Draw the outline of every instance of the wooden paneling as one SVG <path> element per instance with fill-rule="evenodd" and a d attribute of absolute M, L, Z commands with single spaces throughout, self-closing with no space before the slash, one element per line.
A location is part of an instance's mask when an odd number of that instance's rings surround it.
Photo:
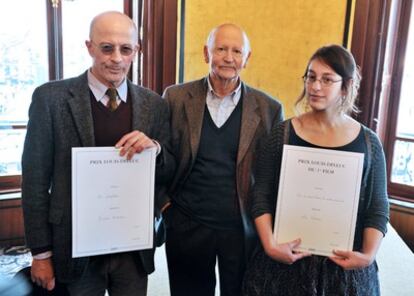
<path fill-rule="evenodd" d="M 378 115 L 379 109 L 379 100 L 381 89 L 382 75 L 387 33 L 386 29 L 388 24 L 389 7 L 391 4 L 391 0 L 356 0 L 351 51 L 355 58 L 357 64 L 361 69 L 362 80 L 359 92 L 359 107 L 361 111 L 357 116 L 357 119 L 375 131 L 377 130 Z"/>
<path fill-rule="evenodd" d="M 349 7 L 349 1 L 343 0 L 323 0 L 313 1 L 293 0 L 259 1 L 244 0 L 234 1 L 186 0 L 185 5 L 184 33 L 181 37 L 184 47 L 181 56 L 183 62 L 180 66 L 180 71 L 183 71 L 183 80 L 188 81 L 198 79 L 206 75 L 208 71 L 208 67 L 203 57 L 203 48 L 210 30 L 222 23 L 234 23 L 242 27 L 250 39 L 252 54 L 245 69 L 241 72 L 242 80 L 251 86 L 258 88 L 278 99 L 283 103 L 286 119 L 295 115 L 294 103 L 303 89 L 303 82 L 301 77 L 304 73 L 308 60 L 315 51 L 323 45 L 335 43 L 340 45 L 344 40 L 344 35 L 348 35 L 345 23 L 347 18 L 351 12 L 347 11 Z"/>
<path fill-rule="evenodd" d="M 23 217 L 20 197 L 15 199 L 8 199 L 0 200 L 0 246 L 5 246 L 20 245 L 24 244 L 24 230 Z"/>
<path fill-rule="evenodd" d="M 144 2 L 143 29 L 144 27 L 142 49 L 145 53 L 143 59 L 143 85 L 162 95 L 164 88 L 175 83 L 176 79 L 176 65 L 177 21 L 177 0 L 148 0 Z"/>
<path fill-rule="evenodd" d="M 24 244 L 24 228 L 22 211 L 20 198 L 0 200 L 0 246 L 20 245 Z M 390 220 L 392 225 L 414 253 L 414 209 L 407 208 L 399 205 L 391 204 Z"/>
<path fill-rule="evenodd" d="M 390 220 L 392 225 L 410 248 L 414 253 L 414 209 L 407 208 L 402 206 L 391 204 Z"/>

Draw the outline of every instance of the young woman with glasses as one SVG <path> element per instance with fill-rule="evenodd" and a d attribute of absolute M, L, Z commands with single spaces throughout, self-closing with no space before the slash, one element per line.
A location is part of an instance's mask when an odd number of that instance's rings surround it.
<path fill-rule="evenodd" d="M 375 133 L 352 118 L 350 114 L 357 111 L 355 104 L 360 78 L 353 56 L 349 51 L 339 45 L 330 45 L 318 49 L 309 60 L 304 76 L 304 88 L 296 104 L 297 109 L 301 111 L 299 115 L 274 126 L 259 154 L 256 182 L 253 192 L 252 213 L 262 245 L 251 262 L 246 273 L 243 288 L 243 295 L 368 295 L 380 295 L 375 257 L 384 235 L 389 217 L 389 207 L 386 189 L 386 175 L 384 155 L 380 142 Z M 283 146 L 284 144 L 362 153 L 364 154 L 364 163 L 353 247 L 352 251 L 332 250 L 331 256 L 322 256 L 296 251 L 301 243 L 301 238 L 287 242 L 277 242 L 273 234 L 274 216 L 276 205 Z M 304 180 L 298 180 L 298 186 Z"/>

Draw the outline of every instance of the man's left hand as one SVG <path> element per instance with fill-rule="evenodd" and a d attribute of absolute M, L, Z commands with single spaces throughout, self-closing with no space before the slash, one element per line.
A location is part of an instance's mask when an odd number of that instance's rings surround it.
<path fill-rule="evenodd" d="M 139 131 L 135 130 L 125 135 L 116 143 L 115 147 L 120 149 L 120 156 L 126 155 L 126 157 L 129 161 L 135 153 L 139 153 L 148 148 L 157 147 L 153 140 L 148 137 L 143 133 Z"/>

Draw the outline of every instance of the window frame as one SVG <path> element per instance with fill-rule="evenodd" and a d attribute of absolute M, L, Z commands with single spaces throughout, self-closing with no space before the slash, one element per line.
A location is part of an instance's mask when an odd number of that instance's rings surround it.
<path fill-rule="evenodd" d="M 353 31 L 351 50 L 355 57 L 357 64 L 361 67 L 362 77 L 359 100 L 359 106 L 362 112 L 356 116 L 358 120 L 370 128 L 377 132 L 383 144 L 386 160 L 388 193 L 393 198 L 414 203 L 414 187 L 402 184 L 391 182 L 391 173 L 395 141 L 402 138 L 396 137 L 397 120 L 402 79 L 402 70 L 404 65 L 412 0 L 356 0 L 354 22 L 353 27 L 359 29 Z"/>
<path fill-rule="evenodd" d="M 409 31 L 410 19 L 414 22 L 414 15 L 411 15 L 412 9 L 412 0 L 401 1 L 395 8 L 396 12 L 395 23 L 391 31 L 393 33 L 395 40 L 394 46 L 389 47 L 393 60 L 391 71 L 390 82 L 385 84 L 390 89 L 386 91 L 390 94 L 384 98 L 390 120 L 383 116 L 384 142 L 385 150 L 388 156 L 387 166 L 388 182 L 388 190 L 391 195 L 407 201 L 414 202 L 414 186 L 410 186 L 403 184 L 395 183 L 391 182 L 392 161 L 393 161 L 395 142 L 398 140 L 414 143 L 414 139 L 406 138 L 397 136 L 397 120 L 400 104 L 400 98 L 406 52 Z"/>
<path fill-rule="evenodd" d="M 139 42 L 141 47 L 141 51 L 136 61 L 136 66 L 132 66 L 128 75 L 131 80 L 136 77 L 136 82 L 161 94 L 164 88 L 169 85 L 175 83 L 176 51 L 176 30 L 170 28 L 176 28 L 177 18 L 177 0 L 138 0 L 136 8 L 134 4 L 134 0 L 124 0 L 124 13 L 134 19 L 137 25 L 139 33 Z M 63 78 L 62 39 L 62 13 L 61 4 L 53 8 L 51 0 L 46 0 L 47 18 L 48 51 L 49 67 L 49 80 L 58 80 Z M 8 175 L 6 176 L 0 176 L 0 200 L 2 194 L 20 192 L 21 186 L 21 175 Z M 26 129 L 26 125 L 14 125 L 12 129 Z M 135 19 L 133 12 L 137 13 Z"/>

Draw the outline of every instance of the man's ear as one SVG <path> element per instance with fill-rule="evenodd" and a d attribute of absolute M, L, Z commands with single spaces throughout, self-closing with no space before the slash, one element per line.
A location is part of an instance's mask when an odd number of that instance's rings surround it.
<path fill-rule="evenodd" d="M 204 59 L 207 64 L 208 64 L 210 60 L 208 47 L 209 46 L 205 45 L 203 50 L 204 54 Z"/>
<path fill-rule="evenodd" d="M 244 63 L 243 68 L 246 68 L 247 66 L 248 61 L 251 55 L 251 53 L 250 51 L 247 55 L 247 56 Z"/>
<path fill-rule="evenodd" d="M 85 44 L 88 50 L 90 56 L 93 57 L 93 53 L 92 42 L 88 40 L 87 41 L 86 39 Z"/>

